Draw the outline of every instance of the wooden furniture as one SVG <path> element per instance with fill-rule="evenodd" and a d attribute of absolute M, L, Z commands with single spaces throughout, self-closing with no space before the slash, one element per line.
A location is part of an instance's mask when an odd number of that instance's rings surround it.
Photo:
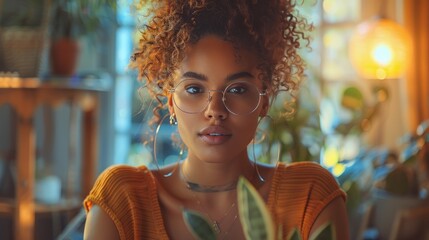
<path fill-rule="evenodd" d="M 426 227 L 429 225 L 429 199 L 424 199 L 404 196 L 382 195 L 379 193 L 364 205 L 362 206 L 363 214 L 361 221 L 356 239 L 360 240 L 363 239 L 400 240 L 409 239 L 429 239 L 429 228 Z"/>
<path fill-rule="evenodd" d="M 427 226 L 429 225 L 429 206 L 423 206 L 419 207 L 401 210 L 396 213 L 395 217 L 389 238 L 389 240 L 394 240 L 409 239 L 410 234 L 414 239 L 429 239 L 429 230 Z"/>
<path fill-rule="evenodd" d="M 16 130 L 16 175 L 15 200 L 0 201 L 0 213 L 12 214 L 14 221 L 14 239 L 21 239 L 30 240 L 34 238 L 35 213 L 40 212 L 56 211 L 79 207 L 82 199 L 90 190 L 94 182 L 97 172 L 98 148 L 98 126 L 97 121 L 99 104 L 98 99 L 99 93 L 108 90 L 108 85 L 99 84 L 99 79 L 53 79 L 41 80 L 33 78 L 0 77 L 0 105 L 7 103 L 11 105 L 17 117 Z M 58 204 L 50 205 L 37 204 L 34 200 L 33 192 L 35 185 L 35 131 L 33 123 L 33 116 L 36 108 L 42 104 L 53 106 L 65 101 L 79 105 L 82 110 L 82 165 L 81 174 L 82 178 L 81 195 L 74 199 L 67 199 Z"/>

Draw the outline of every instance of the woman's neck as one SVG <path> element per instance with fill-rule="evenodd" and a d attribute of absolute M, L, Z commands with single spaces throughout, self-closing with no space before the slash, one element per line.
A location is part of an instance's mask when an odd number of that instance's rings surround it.
<path fill-rule="evenodd" d="M 219 192 L 235 190 L 237 182 L 240 176 L 243 176 L 249 179 L 253 178 L 255 174 L 254 168 L 251 162 L 247 159 L 244 160 L 230 161 L 226 163 L 208 163 L 192 158 L 188 158 L 181 164 L 180 171 L 180 177 L 188 189 L 197 192 Z"/>

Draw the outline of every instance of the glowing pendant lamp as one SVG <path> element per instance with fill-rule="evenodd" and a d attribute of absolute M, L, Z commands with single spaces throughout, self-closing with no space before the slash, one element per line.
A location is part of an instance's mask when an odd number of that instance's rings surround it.
<path fill-rule="evenodd" d="M 410 58 L 411 40 L 407 31 L 401 26 L 395 22 L 384 18 L 377 18 L 362 23 L 358 25 L 350 40 L 349 51 L 349 56 L 352 64 L 361 76 L 367 79 L 377 79 L 398 78 L 403 74 L 408 64 L 408 59 Z"/>

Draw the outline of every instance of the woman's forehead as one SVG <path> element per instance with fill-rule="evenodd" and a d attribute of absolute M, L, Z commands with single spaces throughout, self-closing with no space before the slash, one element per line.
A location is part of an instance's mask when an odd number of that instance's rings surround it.
<path fill-rule="evenodd" d="M 199 72 L 203 72 L 212 70 L 223 71 L 232 71 L 232 72 L 248 70 L 255 68 L 257 65 L 255 54 L 247 49 L 235 47 L 232 43 L 214 35 L 209 35 L 202 38 L 197 42 L 189 46 L 186 50 L 182 61 L 179 67 L 180 72 L 186 72 L 192 70 Z"/>

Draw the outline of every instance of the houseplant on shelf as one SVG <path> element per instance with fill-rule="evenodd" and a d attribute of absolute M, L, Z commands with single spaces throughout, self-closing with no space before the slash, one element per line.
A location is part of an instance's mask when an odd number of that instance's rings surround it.
<path fill-rule="evenodd" d="M 88 37 L 94 40 L 104 27 L 108 24 L 112 25 L 114 23 L 113 18 L 116 7 L 116 0 L 100 0 L 96 1 L 80 0 L 53 0 L 52 6 L 51 31 L 51 46 L 50 57 L 52 74 L 62 76 L 69 76 L 74 75 L 79 55 L 79 39 L 83 37 Z"/>
<path fill-rule="evenodd" d="M 50 0 L 0 0 L 0 72 L 13 75 L 18 75 L 21 77 L 36 77 L 39 73 L 40 66 L 42 61 L 42 56 L 43 50 L 46 45 L 46 38 L 49 15 L 49 10 Z"/>

